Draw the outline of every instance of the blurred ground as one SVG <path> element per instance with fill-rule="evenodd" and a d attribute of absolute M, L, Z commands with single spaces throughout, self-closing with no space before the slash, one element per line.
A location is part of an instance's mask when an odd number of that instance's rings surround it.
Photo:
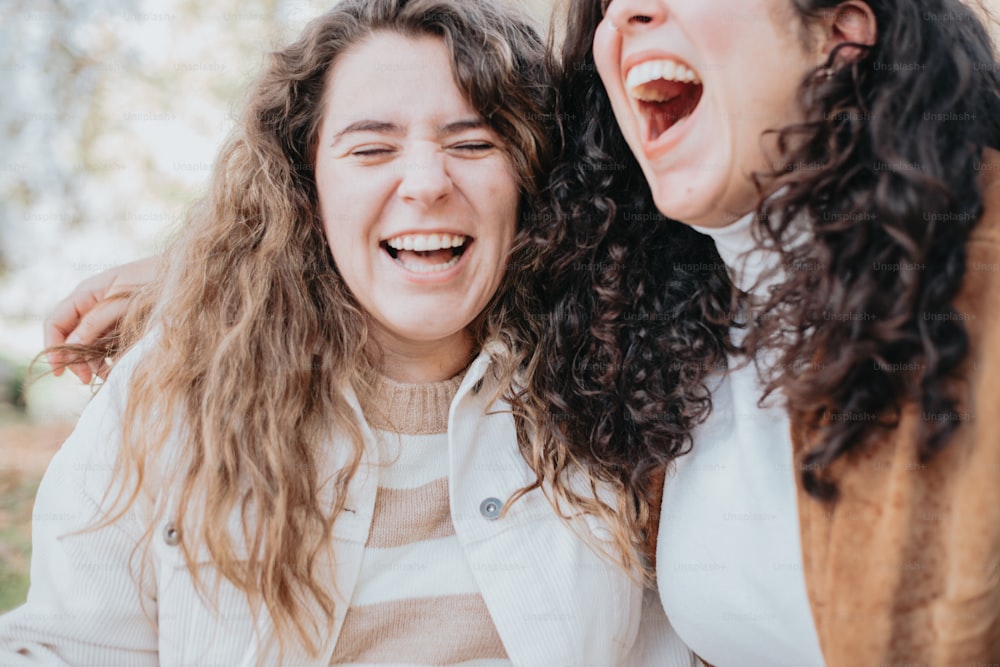
<path fill-rule="evenodd" d="M 30 528 L 32 507 L 38 484 L 49 461 L 72 430 L 74 423 L 65 421 L 54 423 L 35 424 L 15 419 L 0 422 L 0 613 L 23 603 L 28 587 L 28 571 L 30 560 Z"/>

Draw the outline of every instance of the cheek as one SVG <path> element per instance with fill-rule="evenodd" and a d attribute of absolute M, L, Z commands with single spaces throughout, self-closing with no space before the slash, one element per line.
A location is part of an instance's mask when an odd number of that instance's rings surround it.
<path fill-rule="evenodd" d="M 508 251 L 515 234 L 519 217 L 521 193 L 516 174 L 512 165 L 505 158 L 502 164 L 497 164 L 495 168 L 483 173 L 478 189 L 483 195 L 482 199 L 488 206 L 482 218 L 491 226 L 488 231 L 491 238 L 500 250 Z"/>
<path fill-rule="evenodd" d="M 334 204 L 339 198 L 334 185 L 336 180 L 325 166 L 321 163 L 317 165 L 315 173 L 318 204 L 324 234 L 328 244 L 336 257 L 337 239 L 341 226 L 340 221 L 336 219 L 337 208 Z"/>
<path fill-rule="evenodd" d="M 503 244 L 503 254 L 505 258 L 508 255 L 513 245 L 520 219 L 520 193 L 516 188 L 507 206 L 505 206 L 502 214 L 503 226 L 503 232 L 502 236 Z"/>
<path fill-rule="evenodd" d="M 349 254 L 348 248 L 364 243 L 366 229 L 377 214 L 382 201 L 379 197 L 380 191 L 376 186 L 376 179 L 361 179 L 349 171 L 331 169 L 321 164 L 317 165 L 316 174 L 317 195 L 324 233 L 334 255 L 340 266 L 340 256 Z"/>
<path fill-rule="evenodd" d="M 364 252 L 365 246 L 364 240 L 359 234 L 357 224 L 353 224 L 350 219 L 351 213 L 343 210 L 332 204 L 337 199 L 328 199 L 326 206 L 321 198 L 320 205 L 323 234 L 335 267 L 338 273 L 345 282 L 352 293 L 357 294 L 358 282 L 363 281 L 369 270 L 366 266 L 370 255 Z"/>
<path fill-rule="evenodd" d="M 344 232 L 345 230 L 345 225 L 343 220 L 336 217 L 335 212 L 335 207 L 331 206 L 321 198 L 320 203 L 320 211 L 324 236 L 337 265 L 341 265 L 341 257 L 344 253 L 344 248 L 349 240 Z"/>
<path fill-rule="evenodd" d="M 593 43 L 593 53 L 597 72 L 606 89 L 612 90 L 619 87 L 617 74 L 618 64 L 620 58 L 621 40 L 619 32 L 613 29 L 609 21 L 605 20 L 598 26 Z"/>

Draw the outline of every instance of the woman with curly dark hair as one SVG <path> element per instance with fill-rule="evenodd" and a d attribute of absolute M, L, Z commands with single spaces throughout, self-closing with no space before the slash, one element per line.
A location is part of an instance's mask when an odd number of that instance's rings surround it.
<path fill-rule="evenodd" d="M 566 424 L 553 419 L 552 442 L 567 441 L 578 458 L 606 471 L 630 470 L 639 503 L 649 502 L 655 465 L 672 462 L 664 486 L 657 555 L 658 584 L 665 608 L 677 632 L 705 661 L 718 665 L 974 664 L 1000 658 L 1000 442 L 997 433 L 1000 351 L 1000 160 L 990 148 L 1000 139 L 1000 69 L 988 33 L 972 8 L 956 0 L 740 0 L 591 0 L 573 4 L 563 51 L 559 114 L 567 140 L 567 164 L 553 173 L 557 220 L 538 241 L 563 257 L 585 257 L 586 276 L 565 260 L 549 261 L 550 338 L 535 361 L 531 400 L 574 415 Z M 699 405 L 702 412 L 671 413 L 669 398 L 687 376 L 719 363 L 724 340 L 706 350 L 683 347 L 683 337 L 664 339 L 663 321 L 689 317 L 670 290 L 677 271 L 705 270 L 716 287 L 691 298 L 721 323 L 719 259 L 736 284 L 734 340 L 741 346 Z M 686 225 L 658 221 L 633 208 L 647 186 L 659 212 Z M 649 435 L 687 428 L 710 408 L 712 414 L 693 432 L 693 444 Z M 674 243 L 689 259 L 667 265 L 658 257 Z M 628 145 L 646 182 L 624 154 Z M 707 325 L 697 320 L 668 336 Z"/>

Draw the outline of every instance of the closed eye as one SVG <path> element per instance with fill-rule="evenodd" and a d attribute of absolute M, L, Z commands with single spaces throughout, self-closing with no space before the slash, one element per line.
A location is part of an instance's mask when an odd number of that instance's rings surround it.
<path fill-rule="evenodd" d="M 387 155 L 395 151 L 393 149 L 388 147 L 378 146 L 371 146 L 367 147 L 363 147 L 352 150 L 350 154 L 354 156 L 365 157 L 375 157 Z"/>
<path fill-rule="evenodd" d="M 463 142 L 461 143 L 452 145 L 448 147 L 448 150 L 473 154 L 486 152 L 496 148 L 493 144 L 486 142 Z"/>

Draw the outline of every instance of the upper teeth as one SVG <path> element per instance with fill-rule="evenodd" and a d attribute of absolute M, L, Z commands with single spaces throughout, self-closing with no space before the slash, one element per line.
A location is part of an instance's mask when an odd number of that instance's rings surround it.
<path fill-rule="evenodd" d="M 440 234 L 408 234 L 387 239 L 387 245 L 397 250 L 430 251 L 464 246 L 468 237 L 462 235 Z"/>
<path fill-rule="evenodd" d="M 634 93 L 636 88 L 653 81 L 658 80 L 679 81 L 677 82 L 700 84 L 700 79 L 691 69 L 673 60 L 664 59 L 644 62 L 632 68 L 628 73 L 626 79 L 626 86 Z"/>

